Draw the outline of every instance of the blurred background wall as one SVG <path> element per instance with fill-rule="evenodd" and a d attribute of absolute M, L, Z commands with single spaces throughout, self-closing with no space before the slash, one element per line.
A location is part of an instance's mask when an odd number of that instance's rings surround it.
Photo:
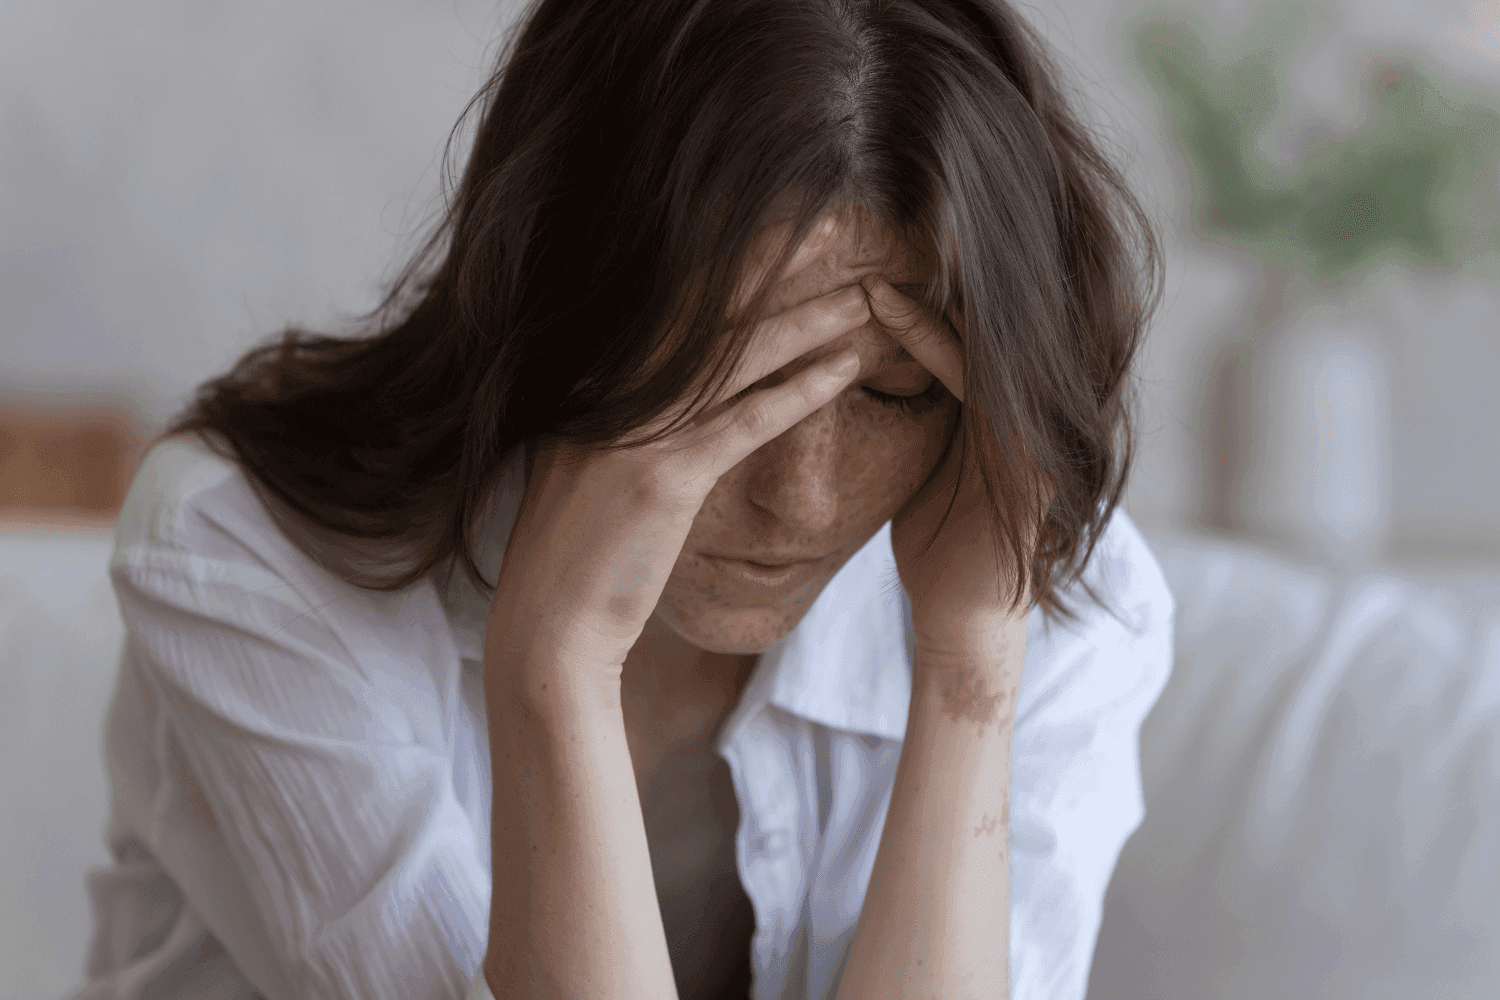
<path fill-rule="evenodd" d="M 0 462 L 44 464 L 66 451 L 35 414 L 54 408 L 98 409 L 105 429 L 134 422 L 111 441 L 150 435 L 195 385 L 289 322 L 328 329 L 375 304 L 378 289 L 439 203 L 441 145 L 486 71 L 515 2 L 396 3 L 391 0 L 271 0 L 246 7 L 167 0 L 122 5 L 90 0 L 0 6 L 0 403 L 11 416 Z M 1316 457 L 1373 455 L 1382 522 L 1375 558 L 1454 559 L 1500 556 L 1500 294 L 1493 273 L 1449 263 L 1373 259 L 1333 291 L 1311 290 L 1275 254 L 1218 239 L 1194 218 L 1206 190 L 1187 156 L 1168 94 L 1140 68 L 1140 31 L 1177 15 L 1139 0 L 1041 0 L 1022 8 L 1069 62 L 1081 100 L 1124 162 L 1160 228 L 1168 263 L 1166 298 L 1143 355 L 1140 455 L 1127 506 L 1143 526 L 1276 535 L 1233 501 L 1269 487 L 1245 473 L 1267 433 L 1251 403 L 1298 394 L 1297 368 L 1256 366 L 1272 330 L 1298 344 L 1347 313 L 1359 315 L 1372 367 L 1350 367 L 1355 402 L 1331 444 L 1312 441 Z M 1356 132 L 1368 119 L 1372 73 L 1395 58 L 1474 93 L 1500 93 L 1500 0 L 1332 0 L 1309 11 L 1298 33 L 1256 26 L 1267 8 L 1253 0 L 1196 0 L 1196 26 L 1220 61 L 1258 54 L 1267 66 L 1285 63 L 1274 120 L 1252 145 L 1267 162 L 1292 171 L 1308 146 L 1308 130 Z M 57 505 L 33 486 L 3 498 L 10 507 Z M 81 469 L 110 447 L 73 446 Z M 1468 179 L 1493 192 L 1500 177 L 1491 173 Z"/>

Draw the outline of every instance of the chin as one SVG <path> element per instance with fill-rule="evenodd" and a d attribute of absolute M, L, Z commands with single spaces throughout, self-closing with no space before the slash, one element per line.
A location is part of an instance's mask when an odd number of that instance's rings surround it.
<path fill-rule="evenodd" d="M 708 652 L 732 655 L 759 655 L 792 631 L 805 613 L 811 602 L 796 602 L 795 606 L 771 605 L 728 607 L 717 605 L 704 607 L 700 601 L 690 601 L 687 607 L 664 596 L 656 608 L 656 616 L 682 639 Z"/>

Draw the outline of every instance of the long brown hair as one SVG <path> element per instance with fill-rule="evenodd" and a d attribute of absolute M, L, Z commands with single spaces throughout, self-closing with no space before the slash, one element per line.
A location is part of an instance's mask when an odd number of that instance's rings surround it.
<path fill-rule="evenodd" d="M 355 586 L 395 591 L 456 560 L 489 593 L 471 554 L 477 526 L 507 455 L 542 436 L 605 448 L 651 440 L 631 433 L 677 408 L 669 433 L 721 388 L 738 363 L 780 266 L 738 314 L 725 308 L 771 199 L 786 196 L 795 226 L 782 266 L 824 209 L 849 201 L 938 259 L 922 303 L 939 315 L 961 315 L 967 368 L 960 447 L 977 456 L 1016 600 L 1029 591 L 1049 615 L 1073 616 L 1058 591 L 1078 579 L 1122 494 L 1132 460 L 1133 365 L 1144 328 L 1161 295 L 1161 260 L 1147 216 L 1066 100 L 1045 44 L 1005 0 L 532 0 L 505 41 L 495 72 L 463 114 L 483 109 L 470 157 L 438 223 L 371 313 L 346 337 L 289 329 L 204 386 L 164 433 L 196 432 L 217 452 L 240 463 L 282 528 L 306 552 Z"/>

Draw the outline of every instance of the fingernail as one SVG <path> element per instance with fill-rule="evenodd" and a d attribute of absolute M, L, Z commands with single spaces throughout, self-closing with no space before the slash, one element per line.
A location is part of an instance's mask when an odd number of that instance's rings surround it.
<path fill-rule="evenodd" d="M 859 355 L 854 349 L 843 349 L 831 364 L 836 375 L 845 376 L 851 375 L 861 367 L 861 360 Z"/>

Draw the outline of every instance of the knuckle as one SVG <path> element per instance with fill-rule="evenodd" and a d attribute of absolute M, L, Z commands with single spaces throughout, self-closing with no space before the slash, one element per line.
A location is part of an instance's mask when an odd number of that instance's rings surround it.
<path fill-rule="evenodd" d="M 667 477 L 662 474 L 662 463 L 655 463 L 636 468 L 634 475 L 628 477 L 625 487 L 631 506 L 656 506 L 666 499 L 667 490 L 665 481 Z"/>
<path fill-rule="evenodd" d="M 931 323 L 917 322 L 905 328 L 909 339 L 920 344 L 924 344 L 930 341 L 937 341 L 941 339 L 937 330 Z"/>
<path fill-rule="evenodd" d="M 926 324 L 923 323 L 925 311 L 920 305 L 912 305 L 908 306 L 903 304 L 895 307 L 891 312 L 891 318 L 902 327 L 909 330 L 921 328 Z"/>
<path fill-rule="evenodd" d="M 851 315 L 868 312 L 867 294 L 862 286 L 855 284 L 840 290 L 835 299 L 836 306 L 841 310 Z"/>
<path fill-rule="evenodd" d="M 701 442 L 696 444 L 682 438 L 672 438 L 660 444 L 652 461 L 642 478 L 641 488 L 646 499 L 655 506 L 675 512 L 691 508 L 694 512 L 704 498 L 699 493 L 705 459 Z"/>
<path fill-rule="evenodd" d="M 740 423 L 753 438 L 758 439 L 769 432 L 773 423 L 772 414 L 767 404 L 766 399 L 762 396 L 744 404 L 740 416 Z"/>

